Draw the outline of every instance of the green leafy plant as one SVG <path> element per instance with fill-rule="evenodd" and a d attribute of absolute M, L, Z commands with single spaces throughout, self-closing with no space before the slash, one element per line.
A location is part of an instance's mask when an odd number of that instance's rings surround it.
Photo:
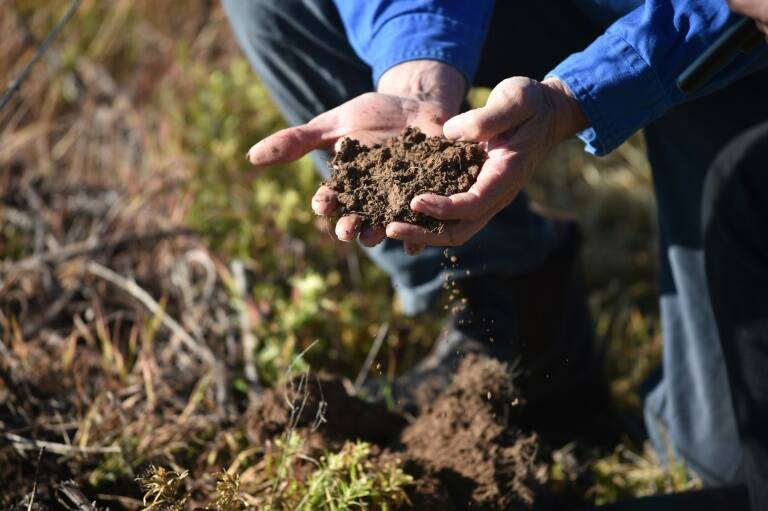
<path fill-rule="evenodd" d="M 597 460 L 591 468 L 596 481 L 588 493 L 598 505 L 612 502 L 626 498 L 684 491 L 701 487 L 701 481 L 684 462 L 676 459 L 670 454 L 667 467 L 662 466 L 650 445 L 646 444 L 643 454 L 636 453 L 622 445 L 618 446 L 611 455 Z"/>

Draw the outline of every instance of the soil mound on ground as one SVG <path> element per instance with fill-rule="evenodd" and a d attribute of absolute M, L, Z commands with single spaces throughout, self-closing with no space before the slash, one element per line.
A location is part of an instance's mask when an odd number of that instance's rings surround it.
<path fill-rule="evenodd" d="M 421 407 L 422 413 L 407 425 L 404 418 L 387 410 L 383 405 L 373 404 L 348 395 L 339 379 L 327 376 L 319 379 L 298 377 L 284 387 L 267 391 L 260 401 L 248 414 L 249 430 L 253 442 L 265 442 L 291 427 L 307 432 L 312 450 L 336 449 L 346 441 L 362 439 L 379 445 L 376 455 L 382 462 L 394 458 L 400 459 L 406 472 L 414 476 L 414 485 L 407 489 L 414 509 L 436 509 L 445 510 L 474 509 L 493 510 L 526 509 L 534 504 L 543 487 L 547 471 L 537 456 L 538 442 L 536 436 L 521 432 L 513 424 L 520 401 L 506 365 L 494 360 L 472 354 L 463 359 L 453 383 L 429 403 Z M 324 420 L 318 420 L 319 409 Z"/>
<path fill-rule="evenodd" d="M 521 402 L 510 376 L 508 366 L 492 359 L 469 353 L 462 361 L 457 374 L 451 385 L 430 404 L 423 408 L 422 414 L 404 430 L 401 436 L 406 457 L 436 476 L 450 496 L 455 508 L 464 510 L 466 503 L 471 503 L 471 509 L 524 509 L 532 505 L 546 477 L 546 471 L 537 459 L 538 440 L 535 434 L 524 434 L 512 424 Z"/>
<path fill-rule="evenodd" d="M 331 163 L 332 176 L 325 184 L 337 192 L 342 214 L 357 214 L 361 216 L 365 225 L 385 225 L 396 220 L 421 225 L 433 231 L 441 230 L 445 222 L 411 211 L 410 204 L 411 198 L 423 193 L 432 193 L 448 196 L 468 190 L 475 181 L 480 169 L 487 158 L 485 151 L 476 143 L 452 141 L 440 136 L 428 137 L 416 127 L 409 127 L 399 136 L 391 138 L 385 145 L 365 146 L 355 139 L 345 138 Z"/>

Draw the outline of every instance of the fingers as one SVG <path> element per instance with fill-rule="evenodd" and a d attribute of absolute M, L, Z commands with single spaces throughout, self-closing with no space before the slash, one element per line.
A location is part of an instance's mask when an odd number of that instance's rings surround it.
<path fill-rule="evenodd" d="M 361 217 L 357 215 L 349 215 L 340 218 L 335 227 L 334 233 L 339 240 L 347 242 L 353 241 L 357 238 L 365 247 L 374 247 L 383 241 L 386 237 L 384 226 L 370 227 L 363 226 Z"/>
<path fill-rule="evenodd" d="M 364 246 L 368 247 L 372 247 L 377 245 L 383 241 L 386 237 L 386 234 L 384 226 L 378 226 L 374 227 L 363 227 L 360 232 L 359 240 Z"/>
<path fill-rule="evenodd" d="M 523 185 L 525 177 L 524 171 L 518 167 L 519 156 L 515 152 L 502 148 L 497 148 L 489 151 L 489 156 L 478 175 L 477 180 L 468 191 L 447 197 L 433 194 L 424 194 L 414 197 L 410 204 L 411 210 L 442 220 L 477 220 L 485 217 L 496 208 L 499 203 L 504 201 L 509 202 L 515 197 Z"/>
<path fill-rule="evenodd" d="M 353 214 L 341 217 L 336 224 L 335 229 L 335 234 L 339 240 L 348 242 L 353 241 L 357 238 L 362 226 L 362 217 Z"/>
<path fill-rule="evenodd" d="M 327 216 L 334 214 L 339 206 L 337 199 L 337 193 L 325 185 L 321 185 L 314 195 L 311 201 L 312 210 L 318 215 Z"/>
<path fill-rule="evenodd" d="M 472 221 L 464 221 L 455 223 L 447 224 L 441 232 L 436 233 L 422 227 L 412 224 L 400 222 L 394 222 L 386 226 L 386 235 L 391 238 L 404 241 L 406 246 L 406 252 L 408 252 L 408 247 L 439 246 L 458 246 L 462 245 L 467 241 L 487 223 L 488 219 L 480 219 Z"/>
<path fill-rule="evenodd" d="M 281 130 L 260 141 L 247 152 L 247 158 L 254 166 L 262 166 L 285 163 L 297 160 L 311 151 L 325 146 L 326 142 L 323 131 L 320 126 L 314 126 L 311 123 Z"/>
<path fill-rule="evenodd" d="M 493 89 L 485 106 L 456 116 L 446 122 L 443 128 L 443 132 L 446 137 L 453 140 L 485 141 L 526 121 L 532 115 L 535 99 L 535 82 L 527 78 L 515 77 L 503 81 Z"/>

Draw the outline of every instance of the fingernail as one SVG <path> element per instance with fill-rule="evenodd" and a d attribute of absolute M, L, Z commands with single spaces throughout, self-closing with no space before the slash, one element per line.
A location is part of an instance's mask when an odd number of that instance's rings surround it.
<path fill-rule="evenodd" d="M 410 206 L 412 210 L 426 210 L 430 209 L 433 205 L 429 199 L 422 197 L 415 197 L 412 201 Z"/>
<path fill-rule="evenodd" d="M 452 140 L 456 140 L 462 138 L 462 132 L 461 127 L 459 121 L 452 120 L 445 123 L 443 127 L 443 132 L 445 137 Z"/>
<path fill-rule="evenodd" d="M 386 231 L 386 235 L 391 238 L 398 239 L 401 233 L 400 232 L 397 228 L 387 226 Z"/>
<path fill-rule="evenodd" d="M 245 157 L 246 161 L 249 161 L 250 163 L 250 150 L 246 153 Z"/>

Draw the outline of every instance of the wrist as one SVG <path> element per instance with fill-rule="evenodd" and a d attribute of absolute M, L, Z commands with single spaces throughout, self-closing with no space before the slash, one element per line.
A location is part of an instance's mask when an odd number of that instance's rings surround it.
<path fill-rule="evenodd" d="M 461 72 L 451 65 L 432 60 L 415 60 L 401 63 L 389 69 L 381 76 L 377 85 L 377 91 L 381 93 L 395 95 L 439 104 L 450 116 L 458 113 L 466 93 L 467 85 Z"/>
<path fill-rule="evenodd" d="M 554 123 L 556 143 L 576 135 L 579 132 L 589 127 L 590 123 L 580 104 L 568 87 L 563 81 L 555 77 L 549 77 L 541 82 L 545 87 L 546 95 L 555 115 Z"/>

